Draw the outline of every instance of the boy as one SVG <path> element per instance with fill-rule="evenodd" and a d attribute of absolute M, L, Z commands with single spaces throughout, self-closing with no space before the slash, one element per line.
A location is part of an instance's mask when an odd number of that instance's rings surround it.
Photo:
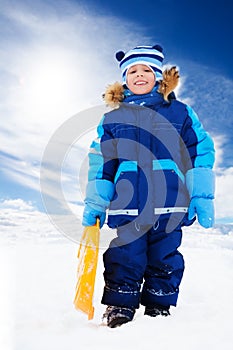
<path fill-rule="evenodd" d="M 181 281 L 184 269 L 184 261 L 182 255 L 177 250 L 181 243 L 182 233 L 182 226 L 192 224 L 197 216 L 199 223 L 206 228 L 212 227 L 214 219 L 213 199 L 214 195 L 214 175 L 212 170 L 214 162 L 214 148 L 212 140 L 201 124 L 192 108 L 176 100 L 174 94 L 168 94 L 178 79 L 177 71 L 173 68 L 162 76 L 163 51 L 160 45 L 154 46 L 139 46 L 125 53 L 121 51 L 116 54 L 122 73 L 122 85 L 118 83 L 108 88 L 105 94 L 105 102 L 116 108 L 105 114 L 98 128 L 98 138 L 92 143 L 89 159 L 90 164 L 83 219 L 83 226 L 94 225 L 99 217 L 101 228 L 105 221 L 106 212 L 108 208 L 108 227 L 117 229 L 117 235 L 104 254 L 104 272 L 105 284 L 102 303 L 108 305 L 104 315 L 107 319 L 107 325 L 112 328 L 119 326 L 132 320 L 136 309 L 141 305 L 145 305 L 145 315 L 152 317 L 170 315 L 170 305 L 176 306 Z"/>

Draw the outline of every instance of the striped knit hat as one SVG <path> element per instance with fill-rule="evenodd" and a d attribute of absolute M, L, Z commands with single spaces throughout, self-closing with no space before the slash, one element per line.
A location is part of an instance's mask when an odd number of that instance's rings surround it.
<path fill-rule="evenodd" d="M 116 53 L 116 59 L 120 62 L 119 67 L 121 68 L 122 74 L 123 85 L 126 85 L 127 72 L 130 67 L 137 64 L 143 64 L 151 68 L 155 74 L 157 80 L 162 79 L 162 63 L 164 58 L 162 46 L 156 45 L 154 46 L 138 46 L 131 50 L 126 53 L 120 51 Z"/>

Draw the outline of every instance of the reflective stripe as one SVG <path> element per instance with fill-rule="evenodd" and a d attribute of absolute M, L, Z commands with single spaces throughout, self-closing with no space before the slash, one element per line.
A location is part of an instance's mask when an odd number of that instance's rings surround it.
<path fill-rule="evenodd" d="M 178 167 L 176 163 L 171 159 L 161 159 L 157 160 L 153 160 L 153 170 L 171 170 L 175 171 L 175 172 L 179 177 L 182 181 L 183 183 L 185 180 L 185 178 L 183 174 L 179 168 Z"/>
<path fill-rule="evenodd" d="M 158 215 L 159 214 L 175 213 L 178 212 L 186 212 L 184 213 L 188 212 L 188 207 L 167 207 L 163 208 L 155 208 L 154 210 L 154 214 Z"/>
<path fill-rule="evenodd" d="M 162 214 L 177 213 L 181 212 L 184 213 L 188 212 L 188 207 L 166 207 L 164 208 L 155 208 L 154 210 L 154 214 L 157 215 Z M 109 210 L 108 215 L 123 215 L 138 216 L 138 209 L 120 209 L 116 210 Z"/>
<path fill-rule="evenodd" d="M 126 215 L 137 216 L 138 214 L 138 209 L 121 209 L 117 210 L 109 210 L 108 213 L 110 215 Z"/>

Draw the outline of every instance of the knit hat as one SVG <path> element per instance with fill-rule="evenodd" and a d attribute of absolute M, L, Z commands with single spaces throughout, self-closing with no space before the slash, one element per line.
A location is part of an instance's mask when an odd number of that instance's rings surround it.
<path fill-rule="evenodd" d="M 120 62 L 119 66 L 122 72 L 123 85 L 126 84 L 127 70 L 132 66 L 138 64 L 142 64 L 148 66 L 153 71 L 155 75 L 157 80 L 162 79 L 162 64 L 164 57 L 163 52 L 162 54 L 163 49 L 159 44 L 154 46 L 138 46 L 131 50 L 126 53 L 120 51 L 116 53 L 116 59 Z"/>

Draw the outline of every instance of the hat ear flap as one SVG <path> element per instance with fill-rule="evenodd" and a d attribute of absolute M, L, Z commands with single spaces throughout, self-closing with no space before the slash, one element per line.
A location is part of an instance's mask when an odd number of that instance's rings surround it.
<path fill-rule="evenodd" d="M 115 56 L 118 62 L 119 60 L 119 62 L 124 58 L 125 54 L 123 51 L 122 51 L 118 51 L 120 52 L 117 52 Z"/>
<path fill-rule="evenodd" d="M 162 53 L 163 52 L 163 48 L 159 45 L 154 45 L 152 48 L 157 50 L 161 52 Z"/>

